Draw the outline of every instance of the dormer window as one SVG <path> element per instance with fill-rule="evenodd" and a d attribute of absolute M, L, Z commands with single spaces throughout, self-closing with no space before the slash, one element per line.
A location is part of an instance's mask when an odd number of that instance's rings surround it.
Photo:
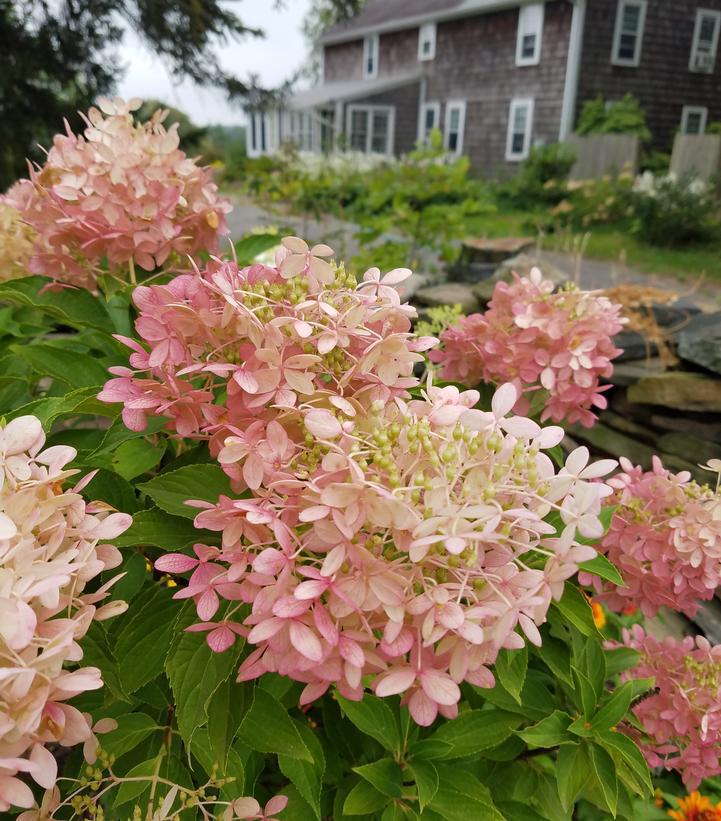
<path fill-rule="evenodd" d="M 523 6 L 519 10 L 516 58 L 516 66 L 524 66 L 537 65 L 540 61 L 542 35 L 544 15 L 544 3 L 535 3 Z"/>
<path fill-rule="evenodd" d="M 378 35 L 370 35 L 364 39 L 363 56 L 363 75 L 364 79 L 371 79 L 376 77 L 378 73 L 378 63 L 379 41 Z"/>
<path fill-rule="evenodd" d="M 435 59 L 436 41 L 436 23 L 427 23 L 419 26 L 418 61 L 428 61 Z"/>

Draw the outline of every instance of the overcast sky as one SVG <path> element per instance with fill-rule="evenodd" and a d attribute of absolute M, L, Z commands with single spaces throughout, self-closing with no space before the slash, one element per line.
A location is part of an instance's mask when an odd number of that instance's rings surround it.
<path fill-rule="evenodd" d="M 310 4 L 310 0 L 286 0 L 279 11 L 272 0 L 244 0 L 231 4 L 245 25 L 264 29 L 266 35 L 263 39 L 250 37 L 226 46 L 221 52 L 222 66 L 242 79 L 253 73 L 257 74 L 262 82 L 270 87 L 278 85 L 290 77 L 305 59 L 307 47 L 300 30 L 302 20 Z M 163 63 L 146 50 L 132 33 L 128 31 L 120 50 L 121 58 L 128 68 L 118 87 L 119 93 L 126 98 L 133 97 L 155 98 L 186 111 L 197 125 L 217 123 L 235 125 L 244 121 L 240 103 L 228 104 L 222 91 L 200 88 L 189 82 L 174 85 Z"/>

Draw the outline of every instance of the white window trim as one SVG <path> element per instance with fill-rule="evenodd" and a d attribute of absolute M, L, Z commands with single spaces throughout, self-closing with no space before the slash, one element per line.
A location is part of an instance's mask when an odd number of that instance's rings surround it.
<path fill-rule="evenodd" d="M 353 112 L 362 110 L 368 112 L 368 129 L 366 137 L 366 145 L 364 153 L 368 154 L 380 152 L 371 152 L 372 140 L 373 135 L 372 120 L 375 111 L 380 111 L 387 112 L 389 116 L 388 132 L 386 146 L 386 151 L 381 153 L 390 157 L 393 153 L 395 138 L 395 107 L 382 105 L 367 105 L 353 104 L 346 107 L 346 133 L 348 144 L 350 147 L 352 134 L 351 129 Z"/>
<path fill-rule="evenodd" d="M 379 52 L 379 34 L 372 34 L 364 38 L 363 45 L 363 79 L 372 79 L 378 76 Z M 374 44 L 373 48 L 374 58 L 372 71 L 368 72 L 368 56 L 371 42 Z"/>
<path fill-rule="evenodd" d="M 719 37 L 719 33 L 721 29 L 721 11 L 704 8 L 697 8 L 693 40 L 689 62 L 689 71 L 696 73 L 713 73 L 715 66 Z M 706 69 L 696 67 L 696 61 L 700 37 L 702 21 L 703 17 L 711 17 L 715 19 L 715 27 L 714 36 L 711 53 L 712 63 L 710 67 Z"/>
<path fill-rule="evenodd" d="M 641 60 L 642 47 L 645 25 L 647 6 L 647 0 L 618 0 L 616 15 L 611 61 L 613 65 L 628 67 L 638 67 Z M 634 5 L 640 7 L 639 25 L 637 36 L 636 47 L 634 57 L 630 59 L 619 58 L 618 55 L 622 30 L 622 10 L 625 5 Z"/>
<path fill-rule="evenodd" d="M 419 142 L 425 143 L 426 136 L 425 133 L 425 116 L 427 110 L 432 110 L 434 113 L 434 128 L 440 128 L 440 102 L 425 102 L 421 104 L 420 109 L 417 138 Z"/>
<path fill-rule="evenodd" d="M 514 162 L 521 161 L 527 158 L 530 152 L 532 140 L 534 111 L 534 107 L 535 103 L 534 98 L 513 98 L 510 103 L 506 145 L 505 160 Z M 521 152 L 513 153 L 513 141 L 515 113 L 519 107 L 527 107 L 528 109 L 526 133 L 524 135 L 524 144 Z"/>
<path fill-rule="evenodd" d="M 682 111 L 681 126 L 681 134 L 690 134 L 687 130 L 687 125 L 688 117 L 693 114 L 701 114 L 700 129 L 699 134 L 704 134 L 706 129 L 708 114 L 708 108 L 701 106 L 684 106 Z"/>
<path fill-rule="evenodd" d="M 445 105 L 444 136 L 444 147 L 449 151 L 450 123 L 450 116 L 453 109 L 458 109 L 460 112 L 458 130 L 458 139 L 455 151 L 451 152 L 455 156 L 460 156 L 463 152 L 466 111 L 466 100 L 453 99 L 447 101 Z"/>
<path fill-rule="evenodd" d="M 436 22 L 431 22 L 420 25 L 418 31 L 418 61 L 430 61 L 435 59 L 436 47 Z M 423 44 L 426 40 L 430 41 L 430 50 L 429 54 L 423 54 Z"/>
<path fill-rule="evenodd" d="M 541 2 L 526 5 L 519 8 L 517 37 L 516 55 L 515 66 L 532 66 L 540 64 L 544 21 L 545 3 Z M 535 49 L 534 54 L 530 57 L 523 57 L 522 51 L 524 34 L 534 33 L 536 36 Z M 539 14 L 538 26 L 535 32 L 528 31 L 524 20 L 533 13 Z"/>

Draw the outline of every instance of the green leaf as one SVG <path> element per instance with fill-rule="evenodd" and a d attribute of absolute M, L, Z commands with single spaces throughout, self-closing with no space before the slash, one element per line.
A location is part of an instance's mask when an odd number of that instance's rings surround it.
<path fill-rule="evenodd" d="M 98 467 L 104 467 L 114 471 L 128 481 L 151 470 L 159 464 L 164 454 L 167 442 L 163 441 L 157 445 L 152 445 L 148 440 L 135 438 L 125 441 L 116 446 L 113 451 L 102 451 L 88 458 L 88 464 Z"/>
<path fill-rule="evenodd" d="M 120 786 L 115 796 L 113 804 L 114 809 L 128 802 L 136 799 L 149 789 L 152 777 L 155 772 L 158 763 L 157 756 L 135 765 L 129 772 L 124 775 L 128 778 L 134 778 L 145 777 L 141 780 L 135 781 L 123 781 Z"/>
<path fill-rule="evenodd" d="M 34 276 L 0 283 L 0 301 L 39 309 L 63 323 L 78 328 L 91 327 L 109 334 L 114 333 L 114 326 L 103 304 L 85 289 L 62 288 L 57 290 L 47 290 L 41 294 L 40 290 L 53 281 L 45 277 Z"/>
<path fill-rule="evenodd" d="M 306 725 L 296 721 L 295 725 L 304 743 L 313 756 L 313 763 L 296 759 L 283 755 L 278 755 L 278 761 L 281 772 L 294 783 L 300 794 L 312 810 L 318 821 L 321 819 L 321 811 L 320 800 L 323 777 L 325 772 L 325 758 L 321 744 L 312 730 Z"/>
<path fill-rule="evenodd" d="M 521 694 L 526 676 L 528 664 L 528 651 L 525 645 L 522 649 L 514 650 L 505 649 L 501 650 L 496 661 L 494 670 L 502 686 L 511 694 L 518 704 L 521 704 Z"/>
<path fill-rule="evenodd" d="M 152 583 L 132 601 L 119 629 L 113 650 L 118 661 L 120 680 L 124 691 L 131 694 L 160 674 L 163 670 L 166 655 L 174 634 L 174 628 L 179 608 L 178 602 L 172 600 L 172 591 L 156 583 Z"/>
<path fill-rule="evenodd" d="M 559 710 L 556 710 L 548 716 L 535 724 L 517 733 L 531 748 L 538 748 L 555 747 L 570 739 L 567 732 L 572 719 L 568 714 Z"/>
<path fill-rule="evenodd" d="M 217 689 L 209 701 L 207 710 L 208 716 L 208 734 L 211 751 L 220 764 L 224 766 L 228 752 L 238 731 L 242 718 L 250 704 L 246 702 L 246 697 L 251 691 L 250 685 L 237 683 L 231 675 Z"/>
<path fill-rule="evenodd" d="M 533 649 L 534 654 L 538 655 L 556 677 L 557 677 L 567 684 L 572 685 L 570 653 L 568 645 L 564 642 L 554 637 L 548 631 L 544 631 L 542 646 Z"/>
<path fill-rule="evenodd" d="M 245 769 L 241 758 L 236 749 L 231 747 L 226 751 L 225 764 L 215 755 L 211 747 L 208 731 L 204 728 L 200 728 L 194 734 L 189 749 L 192 754 L 200 764 L 209 777 L 216 766 L 217 768 L 217 778 L 232 779 L 222 787 L 222 793 L 229 801 L 241 797 L 245 794 Z"/>
<path fill-rule="evenodd" d="M 120 681 L 118 664 L 110 646 L 105 627 L 101 622 L 93 621 L 82 640 L 83 665 L 97 667 L 102 673 L 104 687 L 117 701 L 128 701 L 129 697 L 125 692 Z"/>
<path fill-rule="evenodd" d="M 122 715 L 116 718 L 118 725 L 116 729 L 102 735 L 100 740 L 102 749 L 118 758 L 127 752 L 137 747 L 140 743 L 154 732 L 164 730 L 148 715 L 141 712 L 135 712 Z"/>
<path fill-rule="evenodd" d="M 380 792 L 390 798 L 400 798 L 402 791 L 402 775 L 398 764 L 390 758 L 385 758 L 369 764 L 353 767 L 354 771 L 371 784 Z"/>
<path fill-rule="evenodd" d="M 133 513 L 137 510 L 138 504 L 133 486 L 126 480 L 114 473 L 100 468 L 93 478 L 83 489 L 84 498 L 94 501 L 104 501 L 118 510 L 125 512 Z M 115 545 L 119 543 L 114 540 Z"/>
<path fill-rule="evenodd" d="M 343 807 L 343 813 L 346 815 L 365 815 L 376 812 L 387 805 L 389 799 L 368 782 L 362 779 L 351 789 L 345 800 Z"/>
<path fill-rule="evenodd" d="M 375 696 L 366 694 L 361 701 L 351 701 L 337 695 L 337 700 L 343 712 L 352 723 L 364 733 L 373 737 L 388 751 L 398 751 L 401 747 L 400 733 L 397 720 L 393 712 L 386 702 Z"/>
<path fill-rule="evenodd" d="M 492 748 L 503 742 L 523 720 L 521 716 L 494 709 L 472 710 L 461 712 L 456 719 L 443 723 L 439 728 L 426 742 L 440 741 L 451 746 L 446 752 L 437 756 L 438 759 L 453 759 L 475 755 L 484 750 Z"/>
<path fill-rule="evenodd" d="M 429 807 L 447 821 L 506 821 L 494 805 L 490 792 L 474 775 L 466 771 L 447 765 L 438 765 L 439 787 Z"/>
<path fill-rule="evenodd" d="M 576 693 L 579 698 L 584 718 L 589 719 L 595 713 L 597 700 L 595 691 L 587 676 L 579 670 L 574 669 L 573 673 L 576 684 Z"/>
<path fill-rule="evenodd" d="M 275 233 L 252 233 L 246 235 L 234 243 L 236 257 L 239 266 L 246 265 L 252 263 L 257 256 L 279 245 L 281 241 L 281 237 Z"/>
<path fill-rule="evenodd" d="M 561 615 L 585 636 L 599 637 L 599 632 L 594 622 L 591 606 L 580 590 L 570 583 L 566 582 L 563 596 L 558 602 L 554 602 L 552 606 L 560 611 Z"/>
<path fill-rule="evenodd" d="M 619 647 L 604 651 L 606 655 L 607 676 L 612 677 L 632 667 L 636 666 L 640 658 L 640 653 L 628 647 Z"/>
<path fill-rule="evenodd" d="M 59 417 L 70 415 L 84 415 L 104 416 L 113 418 L 117 415 L 118 409 L 98 401 L 96 397 L 101 387 L 83 387 L 72 391 L 64 396 L 54 396 L 38 399 L 16 408 L 6 415 L 7 421 L 25 415 L 35 415 L 43 425 L 44 429 L 48 430 Z"/>
<path fill-rule="evenodd" d="M 629 769 L 645 794 L 650 795 L 653 789 L 648 766 L 643 755 L 636 744 L 625 734 L 614 731 L 599 732 L 596 740 L 618 761 L 622 761 Z"/>
<path fill-rule="evenodd" d="M 414 760 L 408 766 L 414 778 L 417 789 L 419 806 L 421 811 L 432 801 L 438 791 L 439 783 L 439 779 L 438 772 L 435 766 L 429 761 Z"/>
<path fill-rule="evenodd" d="M 238 639 L 230 649 L 222 653 L 216 653 L 208 646 L 205 633 L 184 632 L 185 620 L 181 618 L 175 626 L 176 638 L 168 651 L 165 666 L 175 701 L 175 713 L 179 732 L 186 744 L 190 744 L 194 732 L 206 722 L 208 706 L 215 691 L 234 673 L 242 647 L 243 642 Z M 192 623 L 196 620 L 194 608 L 189 608 L 188 613 Z"/>
<path fill-rule="evenodd" d="M 147 580 L 148 576 L 145 557 L 139 553 L 132 553 L 124 560 L 120 570 L 126 574 L 115 584 L 111 590 L 112 598 L 122 600 L 128 602 L 134 598 L 143 587 Z M 111 573 L 114 575 L 117 569 L 114 569 Z"/>
<path fill-rule="evenodd" d="M 288 803 L 282 817 L 283 818 L 294 821 L 316 821 L 317 817 L 316 813 L 302 796 L 297 788 L 292 784 L 288 784 L 282 787 L 282 794 L 288 799 Z"/>
<path fill-rule="evenodd" d="M 599 640 L 591 638 L 585 642 L 582 664 L 585 673 L 594 690 L 596 703 L 600 700 L 604 692 L 604 687 L 606 680 L 606 668 L 605 655 L 603 649 Z"/>
<path fill-rule="evenodd" d="M 516 801 L 497 802 L 498 809 L 502 812 L 505 819 L 513 819 L 513 821 L 547 821 L 546 817 L 542 815 L 530 805 Z"/>
<path fill-rule="evenodd" d="M 14 345 L 9 348 L 14 354 L 21 357 L 38 373 L 42 376 L 48 376 L 66 383 L 74 388 L 94 386 L 102 384 L 108 379 L 109 375 L 106 368 L 90 355 L 76 351 L 71 353 L 55 346 L 39 343 L 29 345 Z"/>
<path fill-rule="evenodd" d="M 146 545 L 155 546 L 172 552 L 181 552 L 198 542 L 213 544 L 217 539 L 217 534 L 202 529 L 198 529 L 186 518 L 170 515 L 157 508 L 153 508 L 135 513 L 131 527 L 112 541 L 117 547 L 142 546 Z"/>
<path fill-rule="evenodd" d="M 269 693 L 256 685 L 252 705 L 241 723 L 238 734 L 239 739 L 253 750 L 264 753 L 276 753 L 313 763 L 313 756 L 303 741 L 296 726 L 283 705 Z"/>
<path fill-rule="evenodd" d="M 556 774 L 558 789 L 558 794 L 564 809 L 569 810 L 573 805 L 577 797 L 583 788 L 589 777 L 589 764 L 587 752 L 582 744 L 562 744 L 559 748 L 556 760 Z"/>
<path fill-rule="evenodd" d="M 595 575 L 616 585 L 623 587 L 625 584 L 623 577 L 615 566 L 602 554 L 598 554 L 594 559 L 588 560 L 579 564 L 579 570 Z"/>
<path fill-rule="evenodd" d="M 614 726 L 626 715 L 631 703 L 633 690 L 630 681 L 623 684 L 615 690 L 591 719 L 591 723 L 594 731 L 600 731 L 607 730 Z"/>
<path fill-rule="evenodd" d="M 604 748 L 596 744 L 591 744 L 589 748 L 592 775 L 604 799 L 606 806 L 615 819 L 618 801 L 618 781 L 615 766 L 612 758 Z"/>
<path fill-rule="evenodd" d="M 162 474 L 138 486 L 140 490 L 150 496 L 159 508 L 170 514 L 192 519 L 197 515 L 198 509 L 185 504 L 189 500 L 201 500 L 215 503 L 221 495 L 233 496 L 228 477 L 218 465 L 206 464 L 200 464 L 183 467 L 171 472 Z"/>
<path fill-rule="evenodd" d="M 453 744 L 434 738 L 427 738 L 414 742 L 408 749 L 409 756 L 412 760 L 431 761 L 444 758 L 453 751 Z"/>
<path fill-rule="evenodd" d="M 122 419 L 117 419 L 105 433 L 99 445 L 91 455 L 93 457 L 101 455 L 112 455 L 118 447 L 127 441 L 137 439 L 143 439 L 164 429 L 167 422 L 167 418 L 160 416 L 154 416 L 147 419 L 146 429 L 139 431 L 132 431 L 126 427 Z"/>

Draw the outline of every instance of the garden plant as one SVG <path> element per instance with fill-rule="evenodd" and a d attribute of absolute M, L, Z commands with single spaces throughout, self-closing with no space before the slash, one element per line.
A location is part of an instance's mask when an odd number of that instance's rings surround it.
<path fill-rule="evenodd" d="M 254 233 L 232 245 L 224 234 L 230 203 L 220 195 L 208 171 L 183 153 L 160 112 L 143 124 L 133 118 L 140 101 L 105 100 L 87 113 L 85 132 L 58 134 L 46 157 L 0 201 L 0 813 L 21 819 L 411 820 L 710 819 L 719 817 L 721 648 L 698 636 L 678 640 L 655 633 L 647 621 L 662 607 L 689 614 L 721 584 L 721 503 L 713 460 L 706 486 L 656 464 L 651 471 L 563 446 L 565 423 L 594 424 L 618 350 L 611 339 L 625 323 L 618 306 L 597 293 L 554 288 L 537 273 L 498 285 L 486 314 L 457 318 L 437 338 L 414 332 L 415 310 L 400 295 L 410 269 L 370 267 L 356 279 L 327 245 Z M 439 186 L 454 200 L 452 172 L 432 165 Z M 425 205 L 402 217 L 433 226 Z M 272 263 L 255 261 L 273 248 Z"/>

